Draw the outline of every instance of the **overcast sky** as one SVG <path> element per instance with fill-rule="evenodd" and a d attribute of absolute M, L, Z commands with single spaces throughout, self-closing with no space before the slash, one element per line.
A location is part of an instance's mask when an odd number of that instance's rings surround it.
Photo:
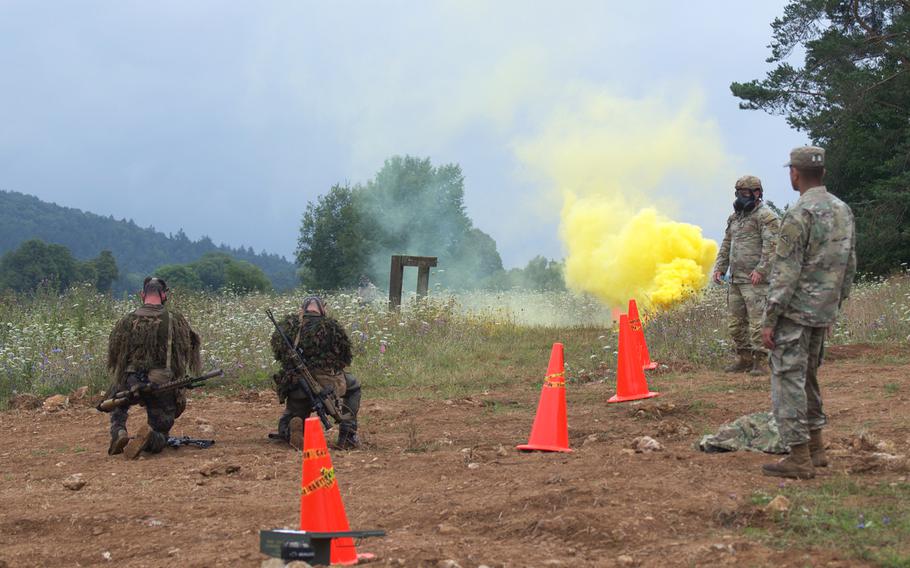
<path fill-rule="evenodd" d="M 527 206 L 541 191 L 523 172 L 514 148 L 546 122 L 554 107 L 567 104 L 569 86 L 579 85 L 629 100 L 658 96 L 668 107 L 698 97 L 700 119 L 717 125 L 727 156 L 727 170 L 761 176 L 768 197 L 781 204 L 795 200 L 782 165 L 791 147 L 808 142 L 779 117 L 739 109 L 728 84 L 765 76 L 771 20 L 782 13 L 785 1 L 587 1 L 317 2 L 163 1 L 55 2 L 0 0 L 0 188 L 173 232 L 182 227 L 192 239 L 208 234 L 214 241 L 292 256 L 305 204 L 338 182 L 365 182 L 395 153 L 428 156 L 437 164 L 457 162 L 465 173 L 467 210 L 477 226 L 495 237 L 506 266 L 523 265 L 532 255 L 564 256 L 557 233 L 558 217 Z M 733 180 L 714 180 L 699 199 L 681 199 L 678 218 L 701 225 L 708 237 L 719 239 L 731 201 Z"/>

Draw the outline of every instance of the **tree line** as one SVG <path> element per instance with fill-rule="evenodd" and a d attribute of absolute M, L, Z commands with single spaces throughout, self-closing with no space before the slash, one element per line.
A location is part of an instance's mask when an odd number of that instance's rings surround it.
<path fill-rule="evenodd" d="M 111 291 L 113 282 L 117 280 L 119 272 L 115 258 L 109 250 L 101 251 L 97 257 L 84 261 L 77 260 L 66 246 L 32 239 L 0 257 L 0 291 L 9 290 L 20 293 L 29 293 L 43 287 L 61 292 L 77 283 L 90 284 L 103 293 Z M 261 269 L 248 262 L 235 259 L 225 253 L 211 251 L 192 263 L 164 265 L 150 272 L 164 279 L 171 288 L 212 291 L 229 290 L 240 293 L 270 291 L 272 287 L 269 280 Z M 140 285 L 130 292 L 139 290 Z"/>
<path fill-rule="evenodd" d="M 296 257 L 302 284 L 307 288 L 324 290 L 356 286 L 365 278 L 382 284 L 388 280 L 390 257 L 395 254 L 438 257 L 438 268 L 434 274 L 434 281 L 448 288 L 507 288 L 564 289 L 560 263 L 540 257 L 534 259 L 523 269 L 504 270 L 494 238 L 475 226 L 467 214 L 464 203 L 464 177 L 458 164 L 433 165 L 428 157 L 395 156 L 388 159 L 376 175 L 364 184 L 339 184 L 307 205 L 300 225 Z"/>
<path fill-rule="evenodd" d="M 293 263 L 278 254 L 257 253 L 248 247 L 231 248 L 224 245 L 216 245 L 207 237 L 192 241 L 182 230 L 169 236 L 150 227 L 142 229 L 131 220 L 118 220 L 42 201 L 36 197 L 15 192 L 0 191 L 0 254 L 11 251 L 26 241 L 33 239 L 65 246 L 76 259 L 86 260 L 94 257 L 101 250 L 110 250 L 119 268 L 117 277 L 111 285 L 113 292 L 133 292 L 139 288 L 144 277 L 163 265 L 194 262 L 209 252 L 225 253 L 237 260 L 246 261 L 262 269 L 273 287 L 280 290 L 294 288 L 297 283 L 296 269 Z"/>
<path fill-rule="evenodd" d="M 856 217 L 858 268 L 865 273 L 888 274 L 910 260 L 910 122 L 910 3 L 905 0 L 792 0 L 784 9 L 784 13 L 771 24 L 773 35 L 768 62 L 775 64 L 764 79 L 731 84 L 732 93 L 743 101 L 739 107 L 783 115 L 791 126 L 808 134 L 814 143 L 826 148 L 826 186 L 852 207 Z M 797 53 L 802 55 L 802 62 L 792 61 Z"/>

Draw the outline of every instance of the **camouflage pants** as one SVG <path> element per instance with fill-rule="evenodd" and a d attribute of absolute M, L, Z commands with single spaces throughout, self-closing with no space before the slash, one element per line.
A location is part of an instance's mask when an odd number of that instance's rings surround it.
<path fill-rule="evenodd" d="M 145 450 L 152 453 L 158 453 L 166 447 L 168 435 L 176 419 L 184 412 L 186 404 L 184 392 L 169 392 L 157 395 L 143 395 L 143 404 L 146 409 L 148 424 L 152 431 Z M 110 423 L 111 436 L 115 437 L 120 429 L 126 430 L 129 407 L 125 406 L 117 408 L 111 412 Z M 143 380 L 136 375 L 127 375 L 126 387 L 130 387 Z"/>
<path fill-rule="evenodd" d="M 341 400 L 341 413 L 351 415 L 352 419 L 342 421 L 339 427 L 339 438 L 357 433 L 357 417 L 359 410 L 361 398 L 361 385 L 354 375 L 347 373 L 343 373 L 346 385 L 344 395 Z M 292 418 L 299 417 L 306 420 L 313 411 L 309 401 L 300 389 L 289 392 L 286 402 L 286 407 L 278 423 L 278 434 L 285 439 L 289 439 L 290 431 L 289 426 Z"/>
<path fill-rule="evenodd" d="M 750 283 L 742 284 L 734 283 L 730 285 L 728 299 L 729 313 L 729 330 L 733 340 L 734 346 L 737 351 L 752 351 L 767 356 L 768 350 L 762 345 L 761 334 L 761 323 L 768 293 L 768 284 L 762 284 L 754 286 Z"/>
<path fill-rule="evenodd" d="M 820 429 L 827 423 L 827 418 L 823 412 L 821 395 L 817 379 L 817 373 L 823 351 L 826 329 L 803 326 L 781 316 L 774 331 L 775 347 L 770 356 L 771 372 L 772 408 L 783 442 L 790 446 L 809 442 L 809 431 Z"/>

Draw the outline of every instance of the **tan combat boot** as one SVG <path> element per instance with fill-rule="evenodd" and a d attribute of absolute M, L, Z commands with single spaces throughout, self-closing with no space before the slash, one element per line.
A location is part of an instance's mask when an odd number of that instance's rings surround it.
<path fill-rule="evenodd" d="M 148 425 L 142 425 L 137 433 L 126 445 L 123 452 L 126 459 L 136 459 L 145 448 L 152 431 Z"/>
<path fill-rule="evenodd" d="M 724 372 L 730 373 L 747 372 L 752 368 L 753 360 L 751 351 L 747 350 L 738 350 L 736 360 L 730 365 L 724 368 Z"/>
<path fill-rule="evenodd" d="M 108 455 L 116 455 L 122 453 L 129 442 L 128 432 L 122 428 L 117 431 L 116 435 L 112 436 L 110 445 L 108 451 Z"/>
<path fill-rule="evenodd" d="M 808 443 L 791 446 L 790 455 L 776 463 L 770 464 L 766 464 L 762 466 L 762 473 L 767 476 L 781 477 L 795 479 L 811 479 L 815 477 L 814 467 L 810 455 Z"/>
<path fill-rule="evenodd" d="M 753 353 L 753 362 L 751 370 L 748 372 L 752 376 L 768 376 L 770 372 L 768 365 L 768 357 L 765 353 L 758 352 Z"/>
<path fill-rule="evenodd" d="M 824 443 L 822 437 L 822 429 L 817 430 L 811 430 L 810 433 L 809 449 L 812 463 L 814 467 L 825 467 L 829 464 L 826 456 Z"/>
<path fill-rule="evenodd" d="M 303 450 L 304 422 L 302 418 L 298 417 L 293 417 L 290 422 L 289 427 L 289 444 L 294 448 L 298 450 Z"/>

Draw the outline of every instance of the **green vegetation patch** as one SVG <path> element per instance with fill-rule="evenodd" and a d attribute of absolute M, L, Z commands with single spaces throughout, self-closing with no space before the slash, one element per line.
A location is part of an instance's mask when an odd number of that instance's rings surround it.
<path fill-rule="evenodd" d="M 789 512 L 774 514 L 771 527 L 751 527 L 746 530 L 747 536 L 764 540 L 777 547 L 826 548 L 847 553 L 856 558 L 887 567 L 910 567 L 910 483 L 884 483 L 865 485 L 845 477 L 839 477 L 815 486 L 791 485 L 782 490 L 782 494 L 792 501 Z M 757 491 L 752 497 L 753 505 L 766 505 L 773 496 Z"/>

